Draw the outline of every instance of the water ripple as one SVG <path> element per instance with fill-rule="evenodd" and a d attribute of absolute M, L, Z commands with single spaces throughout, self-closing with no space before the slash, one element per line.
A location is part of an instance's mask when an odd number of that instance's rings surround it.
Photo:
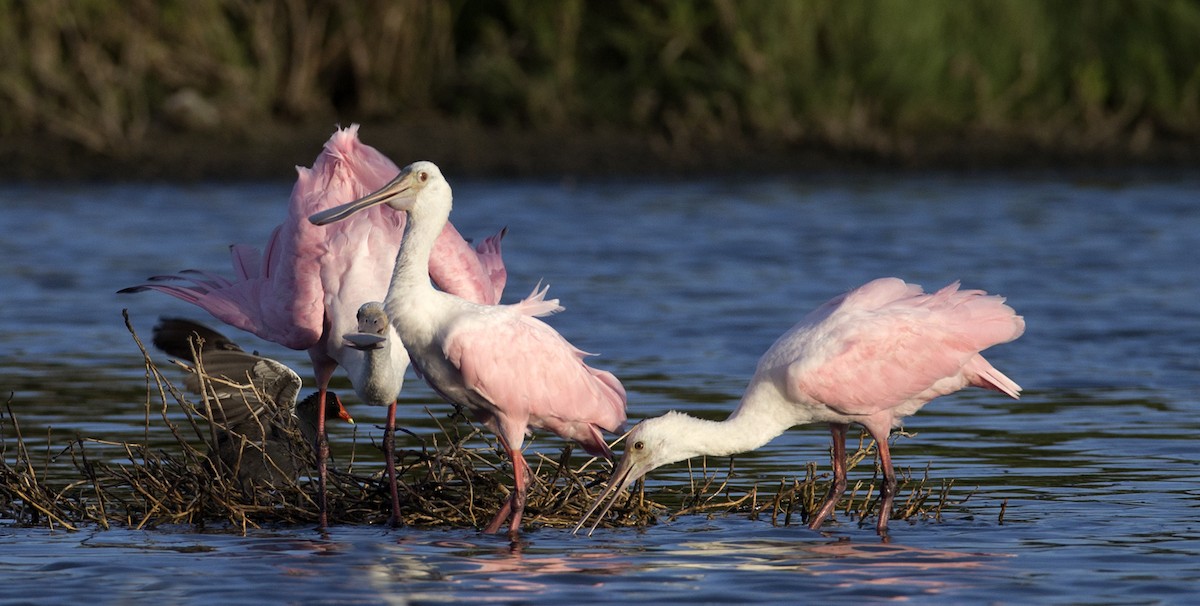
<path fill-rule="evenodd" d="M 762 351 L 805 312 L 840 292 L 881 275 L 899 275 L 932 289 L 954 280 L 1003 294 L 1029 323 L 1026 336 L 987 355 L 1027 389 L 1018 403 L 985 392 L 965 392 L 933 402 L 910 420 L 893 450 L 898 466 L 956 483 L 942 522 L 897 523 L 890 544 L 845 519 L 824 534 L 742 518 L 689 516 L 644 530 L 600 530 L 589 540 L 555 529 L 533 530 L 517 544 L 472 532 L 337 527 L 324 539 L 305 528 L 270 529 L 241 536 L 177 529 L 66 532 L 0 526 L 1 604 L 95 600 L 117 603 L 390 603 L 483 602 L 552 604 L 601 601 L 732 602 L 935 600 L 956 603 L 1183 603 L 1200 583 L 1196 434 L 1200 431 L 1200 277 L 1188 253 L 1200 249 L 1200 183 L 1193 176 L 1101 184 L 997 175 L 896 177 L 879 175 L 756 182 L 620 183 L 456 182 L 455 222 L 464 234 L 480 236 L 505 225 L 510 298 L 546 279 L 568 309 L 549 321 L 627 383 L 632 421 L 676 409 L 717 419 L 734 406 Z M 142 360 L 120 318 L 125 307 L 143 336 L 161 314 L 208 319 L 185 304 L 157 295 L 117 296 L 114 291 L 156 273 L 194 267 L 227 273 L 229 242 L 261 244 L 282 215 L 290 184 L 0 186 L 0 255 L 0 384 L 36 450 L 78 437 L 144 439 L 146 388 Z M 814 461 L 828 473 L 828 432 L 813 426 L 788 431 L 765 449 L 735 458 L 735 487 L 776 486 Z M 410 379 L 402 397 L 401 422 L 419 433 L 435 430 L 425 411 L 448 412 L 425 387 Z M 341 452 L 377 435 L 383 412 L 350 403 L 361 426 L 332 436 Z M 308 373 L 308 356 L 240 335 L 246 344 Z M 700 467 L 670 466 L 651 478 L 650 488 L 686 485 Z M 540 435 L 529 448 L 553 454 L 560 441 Z M 705 473 L 725 474 L 730 461 L 709 459 Z M 855 470 L 850 481 L 871 481 L 870 470 Z"/>

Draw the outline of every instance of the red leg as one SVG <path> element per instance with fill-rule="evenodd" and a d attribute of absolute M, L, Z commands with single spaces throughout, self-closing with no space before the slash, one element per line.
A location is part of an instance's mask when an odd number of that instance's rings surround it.
<path fill-rule="evenodd" d="M 317 416 L 317 441 L 315 445 L 318 471 L 318 496 L 319 516 L 318 529 L 323 530 L 328 527 L 327 498 L 327 463 L 330 451 L 325 424 L 327 387 L 337 364 L 315 364 L 319 392 Z"/>
<path fill-rule="evenodd" d="M 388 477 L 390 482 L 390 492 L 392 509 L 389 524 L 393 526 L 401 525 L 399 504 L 398 487 L 394 456 L 395 417 L 397 404 L 394 400 L 389 406 L 383 443 Z"/>
<path fill-rule="evenodd" d="M 514 462 L 514 492 L 512 496 L 512 518 L 509 530 L 511 535 L 518 535 L 520 531 L 520 525 L 527 496 L 527 490 L 529 479 L 529 471 L 528 466 L 521 453 L 515 450 L 509 452 Z"/>
<path fill-rule="evenodd" d="M 512 519 L 509 528 L 510 534 L 514 535 L 519 534 L 521 520 L 523 513 L 531 471 L 519 450 L 510 448 L 505 440 L 500 439 L 510 457 L 513 466 L 514 484 L 514 489 L 499 511 L 485 529 L 485 533 L 493 533 L 497 532 L 505 520 L 511 515 Z"/>
<path fill-rule="evenodd" d="M 512 506 L 512 495 L 505 501 L 496 515 L 484 530 L 485 533 L 496 533 L 503 522 L 507 518 Z"/>
<path fill-rule="evenodd" d="M 317 425 L 317 442 L 315 446 L 317 456 L 318 476 L 318 495 L 319 517 L 318 528 L 324 530 L 328 525 L 327 502 L 326 496 L 327 492 L 327 461 L 329 454 L 329 448 L 325 425 L 326 396 L 327 390 L 321 387 L 319 394 Z"/>
<path fill-rule="evenodd" d="M 891 515 L 895 493 L 897 488 L 897 480 L 894 473 L 888 442 L 889 430 L 878 431 L 870 430 L 872 436 L 876 442 L 882 476 L 880 491 L 879 518 L 877 525 L 877 533 L 886 537 L 888 522 Z"/>
<path fill-rule="evenodd" d="M 818 529 L 826 518 L 833 513 L 839 499 L 846 489 L 847 483 L 845 440 L 849 424 L 835 423 L 830 423 L 830 429 L 832 437 L 832 464 L 834 477 L 824 501 L 810 520 L 809 527 L 814 530 Z"/>

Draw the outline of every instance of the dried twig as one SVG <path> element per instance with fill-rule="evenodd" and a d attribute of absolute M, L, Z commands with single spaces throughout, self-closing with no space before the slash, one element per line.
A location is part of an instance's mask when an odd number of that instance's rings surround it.
<path fill-rule="evenodd" d="M 0 460 L 0 516 L 25 524 L 75 529 L 84 524 L 149 528 L 164 524 L 219 525 L 242 532 L 268 524 L 309 524 L 316 521 L 315 482 L 307 476 L 270 484 L 244 485 L 209 452 L 216 440 L 216 431 L 234 431 L 215 416 L 215 379 L 203 373 L 202 359 L 196 365 L 202 388 L 199 403 L 193 402 L 160 371 L 126 318 L 126 325 L 143 356 L 146 371 L 145 444 L 78 437 L 63 449 L 75 473 L 74 477 L 52 477 L 64 467 L 47 465 L 45 471 L 36 473 L 9 398 L 0 421 L 0 452 L 15 448 L 14 462 Z M 408 432 L 416 446 L 397 451 L 397 467 L 402 493 L 400 520 L 410 526 L 477 527 L 497 510 L 507 496 L 510 466 L 497 452 L 495 441 L 456 412 L 444 417 L 426 411 L 438 430 L 424 438 Z M 647 526 L 670 510 L 672 519 L 687 515 L 743 515 L 769 518 L 772 525 L 790 525 L 798 511 L 802 522 L 815 510 L 826 483 L 813 462 L 807 465 L 804 478 L 780 479 L 773 492 L 758 485 L 737 487 L 733 458 L 723 472 L 709 471 L 707 460 L 689 474 L 689 491 L 668 487 L 647 494 L 643 481 L 600 522 L 605 526 Z M 583 515 L 608 479 L 608 467 L 591 458 L 573 469 L 569 446 L 553 457 L 537 453 L 526 513 L 527 524 L 570 527 Z M 388 520 L 390 498 L 382 472 L 364 476 L 347 469 L 333 468 L 328 489 L 331 524 L 383 524 Z M 896 519 L 940 518 L 951 497 L 952 480 L 935 487 L 928 486 L 929 467 L 919 481 L 904 472 L 899 490 L 909 495 L 895 510 Z M 838 507 L 850 519 L 865 520 L 875 505 L 873 483 L 859 481 Z M 849 471 L 874 454 L 874 444 L 860 437 L 859 446 L 848 459 Z M 267 457 L 263 443 L 246 438 L 243 456 Z M 296 455 L 310 456 L 309 446 L 296 434 Z M 175 420 L 181 413 L 192 431 L 181 431 Z M 173 447 L 150 448 L 149 443 L 163 443 L 166 435 Z M 266 397 L 254 391 L 247 398 Z M 1000 523 L 1007 504 L 1001 504 Z"/>

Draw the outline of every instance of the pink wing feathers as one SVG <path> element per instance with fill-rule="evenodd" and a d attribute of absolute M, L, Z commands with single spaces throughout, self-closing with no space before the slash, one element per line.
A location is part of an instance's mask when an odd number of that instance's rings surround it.
<path fill-rule="evenodd" d="M 407 217 L 383 206 L 371 208 L 329 226 L 314 226 L 307 220 L 310 215 L 356 199 L 379 189 L 399 173 L 399 168 L 388 158 L 371 146 L 361 143 L 357 136 L 358 124 L 334 133 L 311 172 L 322 177 L 323 188 L 307 187 L 307 199 L 289 208 L 289 221 L 294 220 L 307 231 L 324 238 L 329 244 L 326 248 L 327 254 L 336 255 L 366 239 L 372 240 L 367 258 L 361 261 L 381 268 L 368 281 L 382 285 L 381 293 L 350 303 L 352 319 L 363 301 L 384 300 Z M 498 271 L 503 276 L 504 266 L 500 256 L 500 240 L 504 232 L 491 237 L 477 250 L 473 249 L 452 224 L 448 223 L 436 241 L 429 268 L 431 279 L 443 290 L 476 303 L 493 304 L 499 301 L 504 286 L 503 277 L 497 285 L 490 277 Z M 303 181 L 306 169 L 299 169 Z"/>
<path fill-rule="evenodd" d="M 626 392 L 618 379 L 609 372 L 591 368 L 582 361 L 588 354 L 576 348 L 546 324 L 528 314 L 529 310 L 549 313 L 548 305 L 557 308 L 557 301 L 541 302 L 543 289 L 521 303 L 507 308 L 514 312 L 505 324 L 490 323 L 485 327 L 468 322 L 449 331 L 443 342 L 443 351 L 448 361 L 460 370 L 465 385 L 496 405 L 497 429 L 514 448 L 519 448 L 526 425 L 547 429 L 562 437 L 579 442 L 588 452 L 598 456 L 612 456 L 599 430 L 616 431 L 625 421 Z"/>
<path fill-rule="evenodd" d="M 317 345 L 325 329 L 327 295 L 323 267 L 329 264 L 328 255 L 337 253 L 338 244 L 369 236 L 388 240 L 382 246 L 396 251 L 403 234 L 403 215 L 375 212 L 326 230 L 312 225 L 306 218 L 314 212 L 364 195 L 386 183 L 400 169 L 375 149 L 358 142 L 356 125 L 337 131 L 325 145 L 312 168 L 297 167 L 298 174 L 284 222 L 274 229 L 262 254 L 252 246 L 236 244 L 230 248 L 235 278 L 232 280 L 204 272 L 186 271 L 174 276 L 157 276 L 151 282 L 122 291 L 157 290 L 201 307 L 221 321 L 292 349 L 308 349 Z M 376 282 L 380 299 L 385 294 L 389 268 Z"/>
<path fill-rule="evenodd" d="M 491 285 L 493 293 L 493 299 L 492 304 L 498 304 L 506 284 L 507 276 L 501 253 L 501 242 L 507 232 L 507 226 L 499 232 L 485 239 L 485 241 L 476 247 L 477 256 L 483 271 Z"/>
<path fill-rule="evenodd" d="M 490 237 L 475 249 L 463 238 L 452 224 L 448 223 L 434 244 L 429 270 L 430 277 L 441 290 L 479 304 L 494 305 L 499 303 L 506 280 L 506 271 L 500 255 L 501 243 L 505 230 Z M 388 210 L 382 205 L 376 209 Z M 403 213 L 392 213 L 403 217 Z"/>
<path fill-rule="evenodd" d="M 381 208 L 369 209 L 333 226 L 315 227 L 306 218 L 312 214 L 362 196 L 380 188 L 400 171 L 388 157 L 358 140 L 358 124 L 334 132 L 311 168 L 297 167 L 298 176 L 284 222 L 274 229 L 262 254 L 253 246 L 235 244 L 230 248 L 235 279 L 189 269 L 174 276 L 155 276 L 147 283 L 120 291 L 157 290 L 201 307 L 225 323 L 293 349 L 309 349 L 317 345 L 324 332 L 326 318 L 334 320 L 334 335 L 351 330 L 359 304 L 385 298 L 395 256 L 404 233 L 405 215 Z M 475 250 L 449 224 L 439 238 L 429 272 L 441 289 L 479 303 L 497 303 L 505 283 L 498 233 Z"/>
<path fill-rule="evenodd" d="M 323 313 L 319 292 L 311 281 L 299 283 L 293 278 L 297 275 L 283 267 L 290 259 L 294 265 L 304 265 L 287 252 L 292 249 L 285 225 L 276 227 L 269 239 L 265 255 L 260 255 L 256 248 L 245 245 L 234 245 L 230 249 L 237 280 L 232 280 L 206 272 L 187 270 L 172 276 L 153 276 L 148 283 L 118 291 L 123 293 L 153 290 L 165 293 L 200 307 L 225 323 L 293 349 L 306 349 L 315 345 L 321 336 Z M 317 272 L 311 271 L 308 275 L 315 277 Z"/>
<path fill-rule="evenodd" d="M 1018 338 L 1024 331 L 1024 320 L 1003 302 L 1004 298 L 975 290 L 960 291 L 956 282 L 932 294 L 922 294 L 919 288 L 894 278 L 873 281 L 844 296 L 840 304 L 824 311 L 814 324 L 809 317 L 783 337 L 776 346 L 802 349 L 805 355 L 796 357 L 796 350 L 788 353 L 793 362 L 787 369 L 788 395 L 799 401 L 814 399 L 844 414 L 868 415 L 914 400 L 927 400 L 970 384 L 995 389 L 1016 397 L 1020 388 L 983 359 L 979 352 L 989 347 Z"/>

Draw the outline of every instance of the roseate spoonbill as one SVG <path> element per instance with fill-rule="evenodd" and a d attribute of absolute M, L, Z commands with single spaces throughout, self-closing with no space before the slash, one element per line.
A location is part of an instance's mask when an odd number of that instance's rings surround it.
<path fill-rule="evenodd" d="M 529 427 L 546 429 L 579 443 L 590 454 L 612 458 L 600 430 L 616 431 L 625 421 L 626 392 L 614 374 L 589 367 L 582 361 L 586 355 L 537 317 L 560 311 L 557 300 L 545 300 L 546 289 L 537 290 L 516 305 L 481 305 L 432 288 L 427 269 L 435 238 L 447 221 L 452 207 L 452 191 L 437 166 L 427 161 L 411 164 L 381 190 L 355 201 L 309 217 L 317 226 L 337 222 L 381 203 L 410 217 L 385 302 L 386 312 L 411 357 L 415 371 L 445 400 L 466 407 L 496 435 L 512 461 L 514 490 L 484 532 L 496 532 L 511 515 L 510 534 L 518 534 L 531 472 L 520 451 Z"/>
<path fill-rule="evenodd" d="M 957 281 L 930 295 L 898 278 L 879 278 L 823 304 L 787 332 L 764 354 L 738 406 L 724 422 L 703 420 L 676 412 L 643 421 L 628 432 L 626 452 L 607 486 L 575 528 L 576 532 L 598 511 L 593 530 L 627 486 L 659 466 L 703 455 L 725 456 L 757 449 L 792 426 L 814 422 L 828 422 L 831 431 L 834 480 L 821 507 L 810 517 L 810 528 L 817 529 L 832 512 L 846 487 L 845 438 L 849 423 L 864 425 L 876 442 L 882 474 L 877 532 L 885 535 L 896 485 L 888 443 L 890 430 L 934 398 L 971 386 L 987 388 L 1018 398 L 1021 388 L 989 363 L 978 353 L 992 346 L 1014 340 L 1024 332 L 1024 320 L 999 297 L 977 290 L 960 290 Z"/>
<path fill-rule="evenodd" d="M 181 363 L 189 373 L 184 380 L 185 389 L 205 396 L 210 409 L 205 412 L 213 426 L 213 447 L 208 456 L 221 461 L 213 468 L 230 472 L 244 491 L 250 492 L 255 485 L 278 485 L 298 479 L 302 471 L 311 468 L 313 451 L 307 446 L 298 452 L 292 432 L 299 429 L 302 444 L 312 444 L 317 434 L 318 394 L 314 393 L 297 404 L 296 399 L 302 384 L 300 376 L 280 362 L 247 352 L 227 337 L 201 324 L 179 318 L 162 318 L 154 328 L 153 344 L 168 354 L 188 363 Z M 340 419 L 354 423 L 335 394 L 328 391 L 327 419 Z"/>
<path fill-rule="evenodd" d="M 236 277 L 231 279 L 192 269 L 176 275 L 152 277 L 149 282 L 119 292 L 160 291 L 201 307 L 223 322 L 292 349 L 306 349 L 313 363 L 321 409 L 333 371 L 341 365 L 353 381 L 363 381 L 366 353 L 345 345 L 344 335 L 357 330 L 356 312 L 364 302 L 380 300 L 386 292 L 393 266 L 391 260 L 403 237 L 405 216 L 382 209 L 366 212 L 331 229 L 318 229 L 307 222 L 308 215 L 375 191 L 398 173 L 398 167 L 381 153 L 359 141 L 357 124 L 334 132 L 311 169 L 297 167 L 298 179 L 292 193 L 286 220 L 273 231 L 264 254 L 247 245 L 232 245 L 231 252 Z M 443 289 L 476 302 L 493 304 L 499 301 L 507 277 L 499 250 L 503 231 L 473 249 L 449 222 L 435 239 L 428 274 Z M 363 390 L 354 382 L 355 391 L 367 404 L 388 405 L 391 419 L 408 357 L 403 347 L 389 348 L 394 375 L 386 389 Z M 326 526 L 325 485 L 328 446 L 324 431 L 324 415 L 318 415 L 319 427 L 317 449 L 321 529 Z"/>

